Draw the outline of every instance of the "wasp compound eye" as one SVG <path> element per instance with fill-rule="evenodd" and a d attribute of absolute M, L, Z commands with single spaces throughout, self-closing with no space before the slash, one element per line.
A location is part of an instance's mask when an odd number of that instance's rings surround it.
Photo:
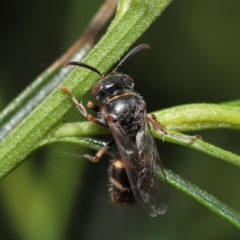
<path fill-rule="evenodd" d="M 92 95 L 96 98 L 96 97 L 99 93 L 101 89 L 101 81 L 97 81 L 99 82 L 96 82 L 93 86 L 91 90 Z"/>

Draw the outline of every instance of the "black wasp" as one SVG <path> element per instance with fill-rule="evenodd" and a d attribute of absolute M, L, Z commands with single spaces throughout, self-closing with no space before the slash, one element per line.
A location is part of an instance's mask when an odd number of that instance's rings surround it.
<path fill-rule="evenodd" d="M 113 201 L 123 206 L 131 205 L 137 201 L 150 216 L 154 216 L 165 213 L 168 205 L 168 187 L 162 164 L 150 128 L 150 123 L 162 134 L 168 134 L 157 120 L 153 114 L 147 114 L 145 102 L 141 96 L 133 90 L 134 86 L 133 78 L 117 71 L 118 67 L 128 58 L 137 52 L 142 49 L 149 49 L 149 45 L 143 44 L 134 48 L 124 57 L 113 71 L 109 75 L 105 76 L 96 69 L 83 63 L 73 62 L 66 63 L 72 65 L 83 67 L 91 70 L 100 75 L 101 79 L 92 86 L 92 93 L 99 104 L 89 102 L 87 106 L 98 113 L 97 117 L 90 115 L 82 104 L 62 85 L 61 90 L 69 95 L 80 112 L 89 120 L 96 123 L 110 128 L 113 135 L 113 139 L 97 152 L 95 156 L 84 155 L 84 157 L 94 162 L 98 162 L 108 148 L 115 142 L 119 151 L 114 158 L 111 165 L 110 172 L 111 192 Z"/>

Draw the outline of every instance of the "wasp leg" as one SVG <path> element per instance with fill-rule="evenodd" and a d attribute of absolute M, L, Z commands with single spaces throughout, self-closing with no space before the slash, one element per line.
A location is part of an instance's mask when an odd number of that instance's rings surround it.
<path fill-rule="evenodd" d="M 164 126 L 160 124 L 157 120 L 155 115 L 153 114 L 148 114 L 148 119 L 150 122 L 160 134 L 164 136 L 165 135 L 167 135 L 179 138 L 179 139 L 183 139 L 193 141 L 191 140 L 200 139 L 201 141 L 202 137 L 199 135 L 189 136 L 185 136 L 175 133 L 169 133 Z"/>
<path fill-rule="evenodd" d="M 165 135 L 168 134 L 168 133 L 164 126 L 161 125 L 157 120 L 155 115 L 153 114 L 148 114 L 147 117 L 148 115 L 148 119 L 151 123 L 161 135 Z"/>
<path fill-rule="evenodd" d="M 87 104 L 88 107 L 92 109 L 92 110 L 96 112 L 100 112 L 102 107 L 99 105 L 93 102 L 89 101 Z"/>
<path fill-rule="evenodd" d="M 79 156 L 84 158 L 90 160 L 90 161 L 96 163 L 94 162 L 99 162 L 99 161 L 105 153 L 107 150 L 115 141 L 113 138 L 111 141 L 110 141 L 99 150 L 95 155 L 96 156 L 94 156 L 87 154 L 83 154 L 79 155 Z"/>
<path fill-rule="evenodd" d="M 75 104 L 77 108 L 83 116 L 84 116 L 90 121 L 98 124 L 104 126 L 108 127 L 106 123 L 95 117 L 88 113 L 84 106 L 80 103 L 78 101 L 71 93 L 72 92 L 69 92 L 65 86 L 61 86 L 60 88 L 62 92 L 68 95 L 72 100 Z"/>

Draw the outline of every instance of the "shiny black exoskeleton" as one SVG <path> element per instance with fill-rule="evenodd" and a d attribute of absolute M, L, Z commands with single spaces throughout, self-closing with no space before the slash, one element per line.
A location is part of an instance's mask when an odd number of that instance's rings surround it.
<path fill-rule="evenodd" d="M 146 107 L 144 102 L 140 95 L 133 91 L 134 84 L 132 79 L 127 75 L 122 74 L 118 74 L 115 76 L 109 76 L 98 82 L 93 86 L 93 94 L 100 104 L 104 105 L 100 112 L 100 117 L 101 121 L 108 125 L 108 118 L 112 118 L 113 122 L 118 121 L 119 125 L 121 125 L 125 133 L 131 138 L 133 142 L 138 132 L 141 128 L 144 120 L 144 115 Z M 112 85 L 113 80 L 116 82 Z"/>
<path fill-rule="evenodd" d="M 84 106 L 64 87 L 61 88 L 63 92 L 67 93 L 76 105 L 79 111 L 89 120 L 96 123 L 110 128 L 113 135 L 113 139 L 97 152 L 94 157 L 87 155 L 81 155 L 94 162 L 98 161 L 109 147 L 115 142 L 118 148 L 118 152 L 112 162 L 110 170 L 110 178 L 112 199 L 117 203 L 124 206 L 130 205 L 138 201 L 149 216 L 155 216 L 158 214 L 162 214 L 166 211 L 168 204 L 168 187 L 161 161 L 150 128 L 150 123 L 162 134 L 166 134 L 165 129 L 157 121 L 153 114 L 147 114 L 145 102 L 139 94 L 133 91 L 134 85 L 133 79 L 128 75 L 118 72 L 117 69 L 126 59 L 140 50 L 151 48 L 147 45 L 143 44 L 136 47 L 128 53 L 113 71 L 106 77 L 94 68 L 83 63 L 70 62 L 66 65 L 75 65 L 87 68 L 95 72 L 101 76 L 101 80 L 95 83 L 92 88 L 92 94 L 98 102 L 97 104 L 91 102 L 87 103 L 90 108 L 98 113 L 97 117 L 88 114 Z"/>

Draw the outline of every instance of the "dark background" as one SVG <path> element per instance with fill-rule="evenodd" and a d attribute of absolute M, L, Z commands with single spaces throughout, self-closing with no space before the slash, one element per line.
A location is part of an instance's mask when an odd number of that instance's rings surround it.
<path fill-rule="evenodd" d="M 146 215 L 138 205 L 127 209 L 119 208 L 110 202 L 108 190 L 108 168 L 109 162 L 107 157 L 98 164 L 91 163 L 72 155 L 88 151 L 69 144 L 56 144 L 39 150 L 5 179 L 0 186 L 0 239 L 52 239 L 160 239 L 164 240 L 193 239 L 239 239 L 239 231 L 230 224 L 174 188 L 170 187 L 170 198 L 169 209 L 165 215 L 152 218 Z M 144 34 L 134 45 L 145 43 L 151 45 L 152 50 L 138 54 L 126 62 L 121 70 L 131 75 L 135 81 L 136 89 L 146 100 L 149 112 L 187 103 L 217 103 L 239 99 L 240 59 L 240 2 L 235 0 L 213 1 L 181 0 L 172 2 L 162 15 Z M 2 109 L 31 83 L 33 79 L 62 54 L 76 40 L 99 7 L 103 1 L 55 1 L 24 0 L 26 1 L 5 1 L 1 3 L 0 12 L 1 31 L 0 36 L 0 105 Z M 164 166 L 210 193 L 236 210 L 240 212 L 239 168 L 198 152 L 157 140 L 160 153 Z M 238 131 L 222 130 L 200 132 L 205 141 L 240 155 L 239 145 L 240 137 Z M 80 119 L 78 112 L 74 109 L 66 120 L 70 121 Z"/>

